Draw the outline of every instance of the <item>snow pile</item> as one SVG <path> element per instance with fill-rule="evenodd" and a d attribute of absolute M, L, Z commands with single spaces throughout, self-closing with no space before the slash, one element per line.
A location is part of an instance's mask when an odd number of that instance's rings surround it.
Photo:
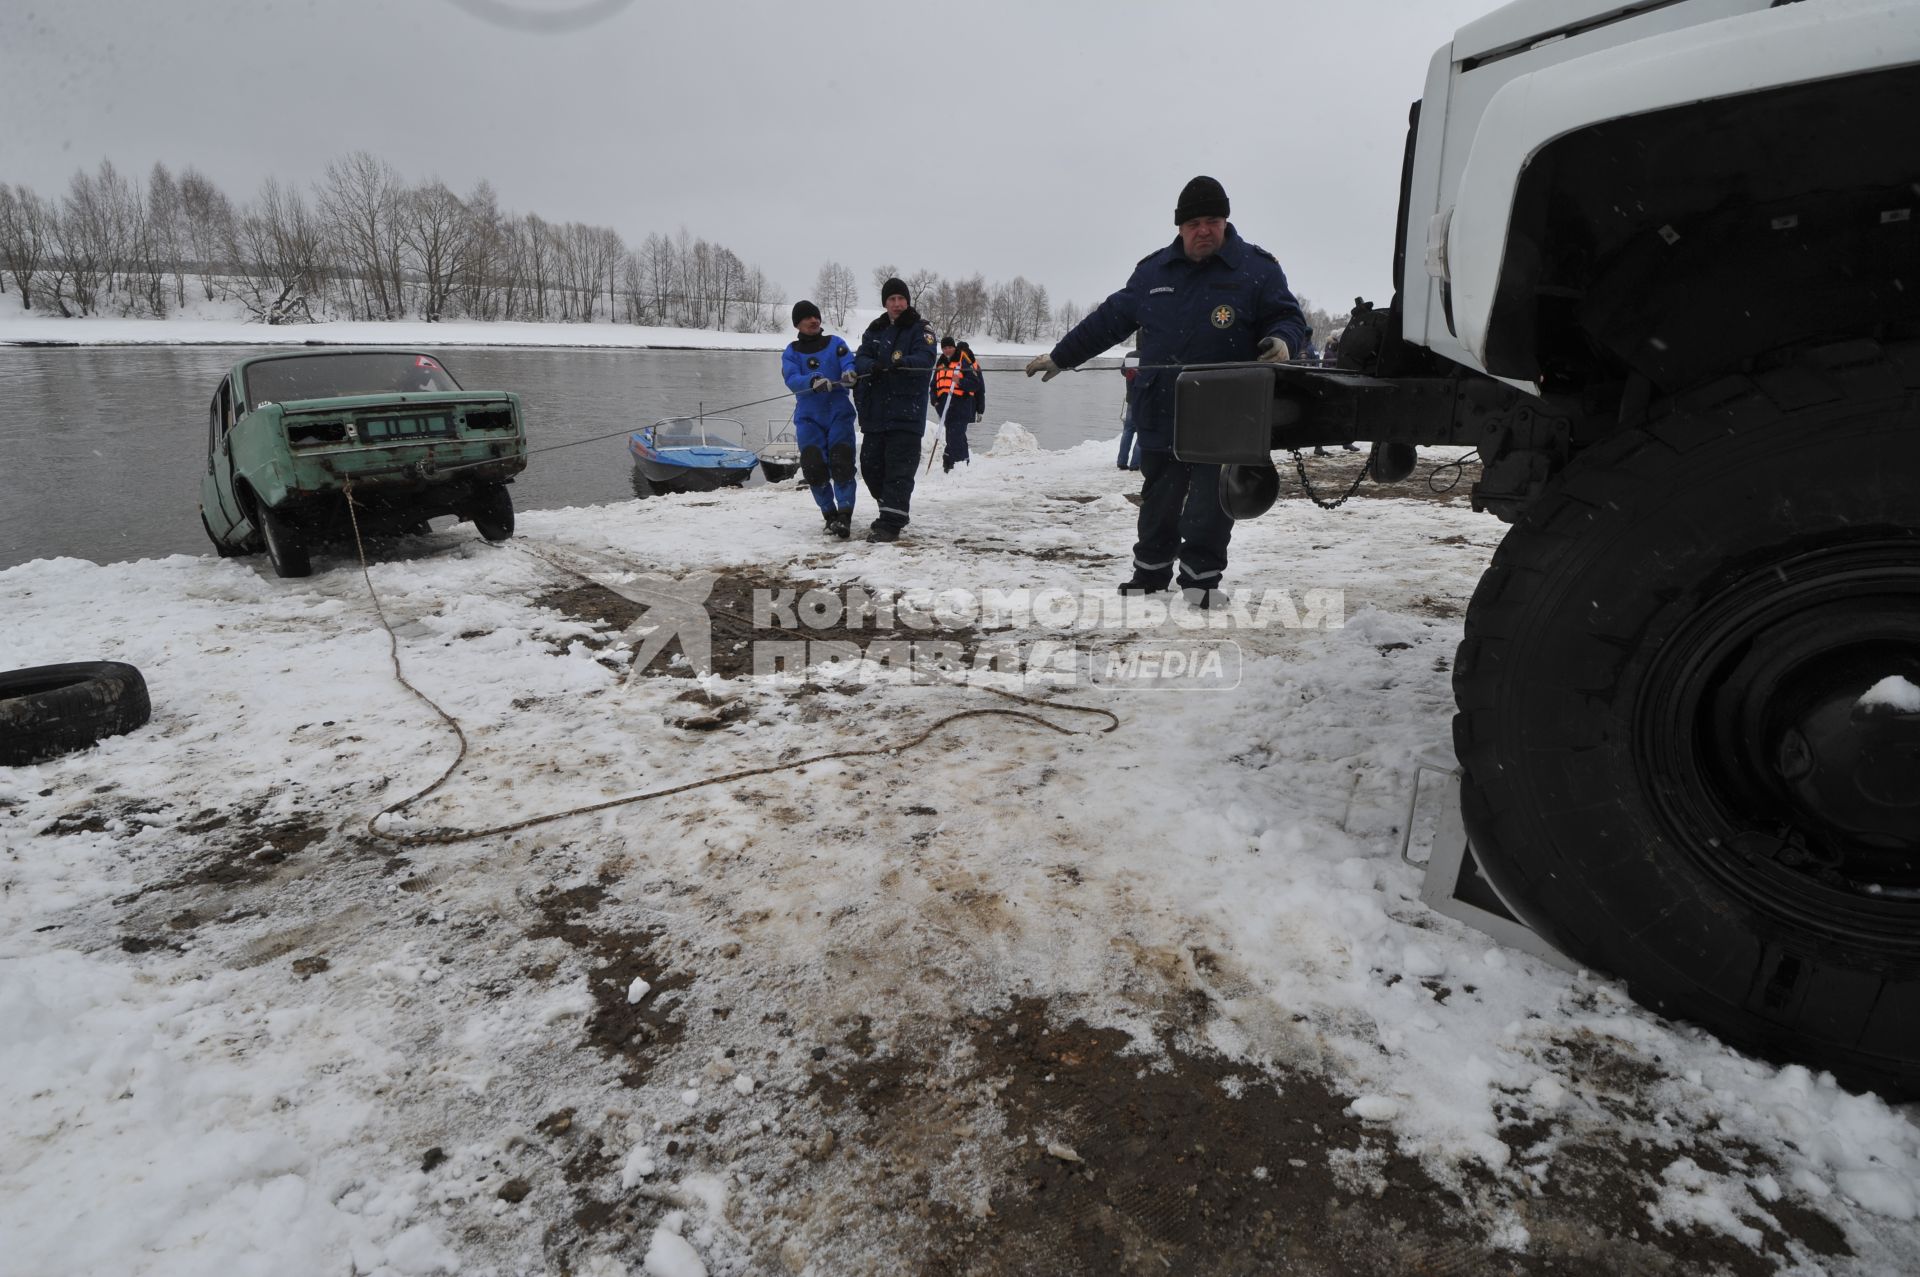
<path fill-rule="evenodd" d="M 1018 423 L 1008 421 L 1002 423 L 998 429 L 987 455 L 1001 457 L 1037 452 L 1039 448 L 1037 437 Z"/>
<path fill-rule="evenodd" d="M 1920 713 L 1920 686 L 1901 675 L 1895 674 L 1881 679 L 1865 692 L 1856 703 L 1857 708 L 1870 711 L 1886 708 L 1899 713 Z"/>

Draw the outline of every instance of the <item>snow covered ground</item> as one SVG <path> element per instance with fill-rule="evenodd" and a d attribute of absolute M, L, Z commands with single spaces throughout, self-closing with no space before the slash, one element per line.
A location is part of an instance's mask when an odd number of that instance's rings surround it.
<path fill-rule="evenodd" d="M 1187 612 L 1088 615 L 1123 574 L 1135 510 L 1106 443 L 1039 453 L 1006 430 L 992 457 L 921 480 L 908 537 L 893 547 L 824 540 L 810 500 L 786 486 L 522 515 L 515 540 L 492 547 L 461 524 L 375 549 L 369 572 L 408 678 L 462 723 L 472 751 L 441 790 L 382 823 L 384 833 L 479 829 L 716 775 L 901 742 L 959 710 L 1025 708 L 1056 724 L 973 716 L 897 753 L 835 759 L 444 846 L 392 843 L 369 831 L 373 814 L 430 783 L 456 754 L 454 734 L 394 681 L 383 627 L 351 555 L 320 553 L 310 580 L 278 581 L 263 560 L 35 561 L 0 573 L 0 632 L 14 666 L 110 657 L 143 670 L 155 705 L 149 727 L 47 764 L 0 770 L 0 1274 L 660 1274 L 952 1272 L 1913 1272 L 1920 1245 L 1920 1136 L 1913 1113 L 1747 1057 L 1631 1005 L 1617 986 L 1518 954 L 1422 907 L 1399 836 L 1415 761 L 1445 754 L 1460 612 L 1502 528 L 1456 501 L 1361 499 L 1330 515 L 1293 499 L 1236 531 L 1229 581 L 1243 606 L 1211 630 Z M 943 620 L 909 639 L 1069 642 L 1091 656 L 1096 682 L 1028 693 L 1119 717 L 1020 706 L 954 678 L 904 684 L 850 663 L 800 679 L 696 677 L 666 656 L 628 677 L 663 582 L 712 575 L 713 654 L 724 670 L 750 659 L 752 590 L 923 591 Z M 1146 688 L 1111 657 L 1232 642 L 1238 690 Z M 972 606 L 985 589 L 1047 591 L 1041 616 L 1005 627 Z"/>
<path fill-rule="evenodd" d="M 225 345 L 266 346 L 317 343 L 358 345 L 563 347 L 744 350 L 781 350 L 794 336 L 785 325 L 775 332 L 744 333 L 607 323 L 532 323 L 467 321 L 329 321 L 271 326 L 248 320 L 235 302 L 193 300 L 186 309 L 165 320 L 95 316 L 69 318 L 21 311 L 16 296 L 0 297 L 0 344 L 149 345 Z M 1011 344 L 974 336 L 969 343 L 978 354 L 1013 355 L 1045 350 L 1050 344 Z M 869 309 L 851 311 L 842 332 L 857 336 L 880 311 Z"/>

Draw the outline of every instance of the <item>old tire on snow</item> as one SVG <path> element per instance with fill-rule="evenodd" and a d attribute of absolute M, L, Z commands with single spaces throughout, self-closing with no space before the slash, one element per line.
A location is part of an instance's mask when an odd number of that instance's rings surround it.
<path fill-rule="evenodd" d="M 134 666 L 118 662 L 83 662 L 36 667 L 0 673 L 0 765 L 12 766 L 32 763 L 91 746 L 104 737 L 130 732 L 148 723 L 152 712 L 145 680 Z"/>
<path fill-rule="evenodd" d="M 510 490 L 504 484 L 493 484 L 483 491 L 476 502 L 471 517 L 481 536 L 489 542 L 499 542 L 511 537 L 514 530 L 514 509 Z"/>
<path fill-rule="evenodd" d="M 273 509 L 256 503 L 256 523 L 264 541 L 266 551 L 276 575 L 283 578 L 297 578 L 311 575 L 311 566 L 308 549 L 302 537 Z"/>
<path fill-rule="evenodd" d="M 1898 708 L 1920 684 L 1920 378 L 1920 342 L 1884 347 L 1862 340 L 1822 348 L 1775 372 L 1725 379 L 1674 402 L 1645 429 L 1628 430 L 1583 453 L 1509 533 L 1475 592 L 1454 674 L 1463 811 L 1478 856 L 1511 908 L 1571 957 L 1625 980 L 1636 1001 L 1700 1024 L 1753 1053 L 1830 1069 L 1845 1082 L 1899 1096 L 1920 1096 L 1920 714 Z M 1893 698 L 1862 695 L 1892 676 Z"/>

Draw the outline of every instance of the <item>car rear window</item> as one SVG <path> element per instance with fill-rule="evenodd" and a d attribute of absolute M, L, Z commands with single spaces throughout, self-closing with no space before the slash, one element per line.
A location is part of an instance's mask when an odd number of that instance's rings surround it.
<path fill-rule="evenodd" d="M 274 359 L 248 366 L 245 376 L 250 405 L 256 408 L 265 403 L 355 395 L 457 390 L 461 388 L 435 357 L 408 352 L 318 354 Z"/>

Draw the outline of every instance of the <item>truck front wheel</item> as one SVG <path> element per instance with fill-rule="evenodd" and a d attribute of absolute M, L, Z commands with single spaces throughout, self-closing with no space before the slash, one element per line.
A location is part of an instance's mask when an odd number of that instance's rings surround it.
<path fill-rule="evenodd" d="M 1509 533 L 1473 596 L 1454 676 L 1463 812 L 1479 860 L 1514 911 L 1573 958 L 1624 979 L 1637 1001 L 1703 1025 L 1753 1053 L 1830 1069 L 1845 1082 L 1905 1097 L 1920 1095 L 1920 481 L 1920 341 L 1888 346 L 1857 340 L 1819 348 L 1772 372 L 1725 379 L 1664 406 L 1646 428 L 1626 431 L 1580 454 Z"/>

